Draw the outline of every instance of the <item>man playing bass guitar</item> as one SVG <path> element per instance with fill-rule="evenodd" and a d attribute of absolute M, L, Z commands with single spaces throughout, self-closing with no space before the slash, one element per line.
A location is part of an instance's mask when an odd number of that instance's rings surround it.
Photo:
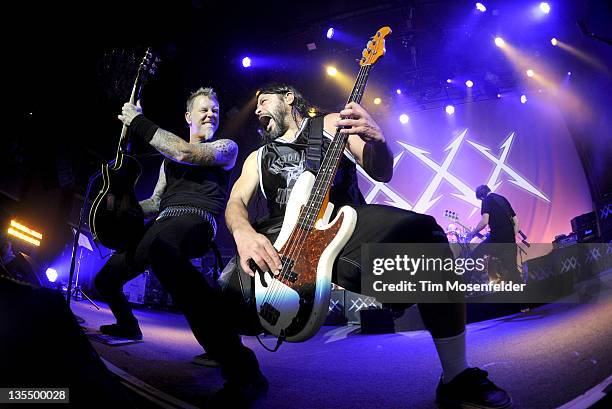
<path fill-rule="evenodd" d="M 446 236 L 433 217 L 388 206 L 366 204 L 357 184 L 356 166 L 361 166 L 374 180 L 389 182 L 393 172 L 393 159 L 382 131 L 369 114 L 358 103 L 350 102 L 341 112 L 313 118 L 308 117 L 309 105 L 299 91 L 290 85 L 273 84 L 260 89 L 258 96 L 256 114 L 262 127 L 265 144 L 246 159 L 241 175 L 232 188 L 225 215 L 227 224 L 236 242 L 242 269 L 252 275 L 253 262 L 263 271 L 277 273 L 283 266 L 273 243 L 279 232 L 287 206 L 287 198 L 299 175 L 310 166 L 309 162 L 323 157 L 338 126 L 348 137 L 348 142 L 331 188 L 330 199 L 337 209 L 344 205 L 352 206 L 358 213 L 354 232 L 339 254 L 334 265 L 332 279 L 337 284 L 353 292 L 360 292 L 361 280 L 361 243 L 446 243 Z M 443 370 L 436 397 L 443 405 L 457 407 L 470 404 L 480 408 L 508 408 L 512 403 L 507 393 L 493 384 L 482 369 L 468 367 L 465 350 L 465 304 L 420 304 L 419 309 L 424 322 L 433 337 Z M 247 206 L 259 188 L 267 200 L 268 216 L 250 225 Z M 313 157 L 309 140 L 314 137 L 320 141 L 319 158 Z"/>

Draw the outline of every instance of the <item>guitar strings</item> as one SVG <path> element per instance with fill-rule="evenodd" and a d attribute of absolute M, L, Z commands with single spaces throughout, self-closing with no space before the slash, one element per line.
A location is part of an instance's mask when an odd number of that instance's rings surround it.
<path fill-rule="evenodd" d="M 299 257 L 301 250 L 310 231 L 316 221 L 317 216 L 321 206 L 327 191 L 321 192 L 324 186 L 329 184 L 331 177 L 335 176 L 335 172 L 329 172 L 324 169 L 330 169 L 329 163 L 325 163 L 334 161 L 337 165 L 345 146 L 347 136 L 340 136 L 337 131 L 336 136 L 332 142 L 331 153 L 324 157 L 324 165 L 320 169 L 317 175 L 313 192 L 307 204 L 306 211 L 301 211 L 300 216 L 301 222 L 299 221 L 302 230 L 289 246 L 288 254 L 291 254 L 291 259 Z M 371 65 L 361 67 L 355 87 L 347 103 L 353 101 L 359 102 L 365 89 L 365 84 Z M 285 278 L 285 265 L 282 266 L 279 283 L 275 288 L 270 288 L 267 292 L 269 295 L 270 304 L 274 306 L 279 296 L 284 296 L 288 289 L 280 284 Z M 317 207 L 312 206 L 319 200 L 317 196 L 321 197 Z M 324 173 L 322 177 L 318 178 L 320 173 Z M 280 292 L 277 287 L 281 287 Z M 314 213 L 310 213 L 313 209 Z"/>
<path fill-rule="evenodd" d="M 316 217 L 319 213 L 321 207 L 327 192 L 326 185 L 328 188 L 332 178 L 335 177 L 337 166 L 345 147 L 348 136 L 339 134 L 339 129 L 335 137 L 332 142 L 330 153 L 325 155 L 324 160 L 315 180 L 315 185 L 311 195 L 307 203 L 306 210 L 301 212 L 296 226 L 301 230 L 296 238 L 290 242 L 288 251 L 286 257 L 290 260 L 294 260 L 298 258 L 305 242 L 316 222 Z M 276 306 L 279 300 L 284 298 L 289 289 L 282 285 L 284 280 L 290 280 L 288 274 L 291 263 L 287 263 L 282 266 L 280 274 L 279 283 L 275 283 L 273 278 L 271 288 L 266 291 L 266 295 L 263 302 L 268 301 L 272 306 Z M 356 85 L 348 100 L 347 104 L 353 101 L 359 103 L 365 90 L 365 85 L 371 66 L 370 64 L 361 66 L 356 83 Z M 330 162 L 335 162 L 333 169 Z"/>
<path fill-rule="evenodd" d="M 324 179 L 331 173 L 321 169 L 329 168 L 330 164 L 325 162 L 331 162 L 336 157 L 335 163 L 339 160 L 339 153 L 343 151 L 346 138 L 339 137 L 337 130 L 337 135 L 332 142 L 331 153 L 324 157 L 324 162 L 317 175 L 313 192 L 307 203 L 306 210 L 301 212 L 298 220 L 299 226 L 302 230 L 297 237 L 289 236 L 293 240 L 289 243 L 289 248 L 287 254 L 291 254 L 290 260 L 299 254 L 311 227 L 309 224 L 314 224 L 310 220 L 311 217 L 316 217 L 318 211 L 314 214 L 310 214 L 311 210 L 316 210 L 311 203 L 319 199 L 316 197 L 320 195 L 322 200 L 326 195 L 317 192 L 321 190 L 325 184 L 330 183 Z M 270 304 L 274 306 L 279 296 L 284 296 L 288 290 L 282 285 L 288 265 L 283 265 L 280 276 L 279 283 L 272 283 L 276 286 L 270 288 L 267 292 L 268 297 L 264 297 L 264 301 L 270 300 Z M 361 66 L 356 85 L 349 98 L 349 102 L 359 97 L 359 90 L 365 82 L 369 70 L 365 70 Z M 323 171 L 323 177 L 318 177 Z M 296 254 L 296 248 L 300 249 Z M 304 221 L 308 221 L 307 225 Z"/>

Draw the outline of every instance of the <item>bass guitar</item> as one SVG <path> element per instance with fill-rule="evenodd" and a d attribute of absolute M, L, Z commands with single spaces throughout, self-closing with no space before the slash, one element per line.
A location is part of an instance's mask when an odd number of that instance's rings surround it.
<path fill-rule="evenodd" d="M 330 221 L 333 205 L 329 200 L 330 189 L 347 143 L 347 136 L 337 131 L 327 150 L 316 175 L 307 171 L 301 174 L 292 189 L 287 205 L 282 228 L 274 245 L 281 259 L 282 267 L 279 275 L 256 271 L 255 286 L 255 302 L 260 323 L 269 332 L 282 340 L 294 342 L 304 341 L 316 334 L 326 317 L 330 300 L 332 269 L 336 258 L 353 233 L 357 217 L 355 209 L 346 205 L 340 208 L 335 218 Z M 361 54 L 359 74 L 347 103 L 361 101 L 371 68 L 385 52 L 385 37 L 392 32 L 389 27 L 382 27 L 371 39 Z"/>

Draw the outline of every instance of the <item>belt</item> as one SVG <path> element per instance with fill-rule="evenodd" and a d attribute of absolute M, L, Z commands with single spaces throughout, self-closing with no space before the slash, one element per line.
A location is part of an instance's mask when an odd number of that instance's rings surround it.
<path fill-rule="evenodd" d="M 164 208 L 159 214 L 155 220 L 160 220 L 165 218 L 172 217 L 187 215 L 195 215 L 199 216 L 204 220 L 210 224 L 213 230 L 213 240 L 215 239 L 217 231 L 217 223 L 215 218 L 209 211 L 196 207 L 192 206 L 180 205 L 175 205 Z"/>

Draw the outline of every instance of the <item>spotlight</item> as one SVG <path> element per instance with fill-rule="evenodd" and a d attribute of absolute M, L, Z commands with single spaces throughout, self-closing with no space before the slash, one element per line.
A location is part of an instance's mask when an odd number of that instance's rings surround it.
<path fill-rule="evenodd" d="M 396 89 L 396 93 L 397 95 L 401 95 L 402 92 L 401 89 L 397 88 L 399 89 Z"/>
<path fill-rule="evenodd" d="M 48 268 L 46 271 L 46 275 L 49 282 L 54 283 L 56 280 L 58 276 L 58 274 L 56 270 L 52 268 Z"/>
<path fill-rule="evenodd" d="M 545 14 L 547 14 L 550 12 L 551 8 L 549 4 L 550 3 L 545 2 L 541 2 L 539 5 L 540 10 Z"/>
<path fill-rule="evenodd" d="M 551 39 L 551 43 L 553 46 L 557 46 L 558 42 L 559 41 L 555 38 L 553 38 Z"/>
<path fill-rule="evenodd" d="M 455 107 L 452 105 L 448 105 L 445 107 L 445 111 L 449 116 L 454 114 L 455 111 Z"/>
<path fill-rule="evenodd" d="M 406 124 L 409 120 L 409 116 L 406 114 L 401 114 L 399 118 L 399 120 L 402 124 Z"/>
<path fill-rule="evenodd" d="M 501 94 L 498 93 L 497 96 L 498 99 L 501 98 Z"/>
<path fill-rule="evenodd" d="M 337 73 L 337 69 L 335 67 L 331 66 L 330 66 L 328 67 L 327 68 L 327 74 L 331 76 L 335 76 Z"/>
<path fill-rule="evenodd" d="M 449 84 L 452 83 L 452 79 L 448 79 L 445 81 Z"/>
<path fill-rule="evenodd" d="M 245 68 L 247 68 L 251 66 L 251 59 L 247 56 L 242 59 L 242 66 Z"/>
<path fill-rule="evenodd" d="M 330 39 L 334 36 L 334 32 L 335 32 L 333 27 L 331 27 L 327 30 L 326 35 L 326 36 L 329 40 Z"/>
<path fill-rule="evenodd" d="M 521 94 L 520 101 L 523 105 L 524 104 L 527 102 L 527 98 L 526 95 L 523 94 L 522 96 Z"/>
<path fill-rule="evenodd" d="M 534 71 L 532 69 L 528 69 L 527 71 L 526 69 L 526 75 L 531 78 L 532 77 L 535 75 Z"/>
<path fill-rule="evenodd" d="M 467 80 L 465 83 L 466 87 L 471 88 L 472 88 L 474 84 L 471 80 Z"/>
<path fill-rule="evenodd" d="M 501 37 L 497 36 L 494 41 L 496 46 L 501 48 L 502 47 L 505 45 L 505 41 Z"/>
<path fill-rule="evenodd" d="M 479 2 L 477 3 L 476 4 L 476 9 L 481 12 L 485 12 L 486 10 L 486 8 L 484 4 Z"/>
<path fill-rule="evenodd" d="M 571 70 L 570 72 L 569 70 L 567 73 L 568 76 L 571 76 L 572 74 Z"/>
<path fill-rule="evenodd" d="M 376 105 L 380 105 L 382 101 L 381 98 L 377 97 L 375 99 L 374 97 L 373 103 Z"/>
<path fill-rule="evenodd" d="M 312 107 L 308 109 L 308 115 L 311 117 L 315 117 L 317 113 L 316 108 Z"/>

